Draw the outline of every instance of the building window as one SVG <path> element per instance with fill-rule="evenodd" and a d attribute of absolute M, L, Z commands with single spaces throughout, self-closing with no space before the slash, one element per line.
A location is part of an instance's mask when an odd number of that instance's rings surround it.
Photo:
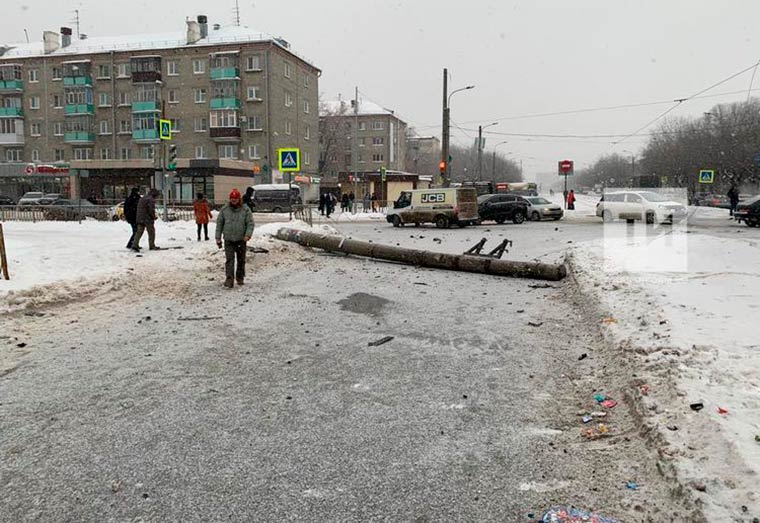
<path fill-rule="evenodd" d="M 287 91 L 285 93 L 285 107 L 291 107 L 293 104 L 293 98 L 292 93 L 291 93 Z"/>
<path fill-rule="evenodd" d="M 303 84 L 305 88 L 308 88 L 310 85 L 310 76 L 308 75 L 304 75 Z"/>
<path fill-rule="evenodd" d="M 170 103 L 174 104 L 179 103 L 178 91 L 175 89 L 172 89 L 168 90 L 168 103 Z"/>
<path fill-rule="evenodd" d="M 384 160 L 384 154 L 373 154 L 372 157 L 372 161 L 375 162 L 383 162 Z"/>
<path fill-rule="evenodd" d="M 170 119 L 171 123 L 171 130 L 172 134 L 181 132 L 180 125 L 180 119 L 178 118 L 172 118 Z"/>
<path fill-rule="evenodd" d="M 205 154 L 205 150 L 204 146 L 196 146 L 195 149 L 195 158 L 198 159 L 204 159 L 206 158 Z"/>
<path fill-rule="evenodd" d="M 111 76 L 111 69 L 109 64 L 103 64 L 98 66 L 98 76 L 96 76 L 100 79 L 109 79 Z"/>
<path fill-rule="evenodd" d="M 30 69 L 28 72 L 29 78 L 29 82 L 31 83 L 35 83 L 39 81 L 39 70 L 37 69 Z"/>
<path fill-rule="evenodd" d="M 93 99 L 92 90 L 88 88 L 71 88 L 66 90 L 65 95 L 67 104 L 93 104 Z"/>
<path fill-rule="evenodd" d="M 34 109 L 35 110 L 40 108 L 40 97 L 38 96 L 32 96 L 34 97 L 30 97 L 30 109 Z"/>
<path fill-rule="evenodd" d="M 284 76 L 287 78 L 291 78 L 292 72 L 292 67 L 290 63 L 285 61 L 284 66 Z"/>
<path fill-rule="evenodd" d="M 366 144 L 366 138 L 364 137 L 359 137 L 358 139 L 358 143 L 359 147 L 364 147 Z"/>
<path fill-rule="evenodd" d="M 246 71 L 261 71 L 261 55 L 251 55 L 246 58 Z"/>
<path fill-rule="evenodd" d="M 382 130 L 384 129 L 384 125 L 382 121 L 374 121 L 372 126 L 373 130 Z"/>
<path fill-rule="evenodd" d="M 130 93 L 128 92 L 120 92 L 119 95 L 119 106 L 129 106 L 130 104 Z"/>
<path fill-rule="evenodd" d="M 253 145 L 249 145 L 249 158 L 253 160 L 261 159 L 260 158 L 260 145 L 258 144 L 251 144 Z"/>
<path fill-rule="evenodd" d="M 63 128 L 63 123 L 61 122 L 55 122 L 53 125 L 53 135 L 56 136 L 63 136 L 64 133 Z"/>
<path fill-rule="evenodd" d="M 365 131 L 366 129 L 366 122 L 360 122 L 359 125 L 359 131 Z"/>
<path fill-rule="evenodd" d="M 344 162 L 346 165 L 350 165 L 352 161 L 352 159 L 351 154 L 345 154 L 344 157 Z"/>
<path fill-rule="evenodd" d="M 237 159 L 237 145 L 219 145 L 218 151 L 220 159 Z"/>
<path fill-rule="evenodd" d="M 98 94 L 98 101 L 99 107 L 109 107 L 111 106 L 111 102 L 110 93 L 104 92 Z"/>
<path fill-rule="evenodd" d="M 306 165 L 311 165 L 311 155 L 308 151 L 304 151 L 303 156 L 303 164 Z"/>
<path fill-rule="evenodd" d="M 56 162 L 61 162 L 65 161 L 65 153 L 64 149 L 55 149 L 54 152 L 54 157 Z"/>
<path fill-rule="evenodd" d="M 357 159 L 359 163 L 363 163 L 365 162 L 363 154 L 359 153 L 357 156 Z"/>
<path fill-rule="evenodd" d="M 256 115 L 249 115 L 247 122 L 247 130 L 252 131 L 261 131 L 262 129 L 260 116 Z"/>
<path fill-rule="evenodd" d="M 167 75 L 170 76 L 178 76 L 179 74 L 179 62 L 177 61 L 168 61 L 167 64 Z"/>
<path fill-rule="evenodd" d="M 6 149 L 6 161 L 11 162 L 20 162 L 22 159 L 22 149 Z"/>
<path fill-rule="evenodd" d="M 310 112 L 310 105 L 308 100 L 303 100 L 303 111 L 305 114 L 309 114 Z"/>
<path fill-rule="evenodd" d="M 384 138 L 382 137 L 373 137 L 372 140 L 373 146 L 380 146 L 384 145 Z"/>
<path fill-rule="evenodd" d="M 208 128 L 208 124 L 207 119 L 206 117 L 198 117 L 194 119 L 194 131 L 197 132 L 206 132 Z"/>
<path fill-rule="evenodd" d="M 74 160 L 92 160 L 92 149 L 88 148 L 74 148 Z"/>
<path fill-rule="evenodd" d="M 39 123 L 31 123 L 30 128 L 30 135 L 33 136 L 41 136 L 41 124 Z"/>
<path fill-rule="evenodd" d="M 132 130 L 131 129 L 131 121 L 129 120 L 122 120 L 120 121 L 119 132 L 121 134 L 131 134 Z"/>
<path fill-rule="evenodd" d="M 285 134 L 288 135 L 292 135 L 292 123 L 290 120 L 286 120 L 285 125 Z"/>
<path fill-rule="evenodd" d="M 62 71 L 60 67 L 52 67 L 52 80 L 56 81 L 62 79 Z"/>
<path fill-rule="evenodd" d="M 0 119 L 0 134 L 14 134 L 23 130 L 23 126 L 21 121 L 19 121 L 19 127 L 17 130 L 16 119 Z"/>
<path fill-rule="evenodd" d="M 131 73 L 130 68 L 130 64 L 128 63 L 117 64 L 117 77 L 120 78 L 129 78 Z"/>
<path fill-rule="evenodd" d="M 120 159 L 123 160 L 130 160 L 131 158 L 131 149 L 127 147 L 122 147 L 120 151 Z"/>
<path fill-rule="evenodd" d="M 107 120 L 101 120 L 99 124 L 99 134 L 104 135 L 106 135 L 111 134 L 109 128 L 109 121 Z"/>
<path fill-rule="evenodd" d="M 35 149 L 33 150 L 32 151 L 32 155 L 31 155 L 33 163 L 34 162 L 39 162 L 40 160 L 40 155 L 39 150 Z"/>
<path fill-rule="evenodd" d="M 63 106 L 63 98 L 62 96 L 58 94 L 54 94 L 53 97 L 53 107 L 56 108 L 62 108 Z"/>
<path fill-rule="evenodd" d="M 305 126 L 305 130 L 304 139 L 306 140 L 310 140 L 311 135 L 310 126 L 308 125 Z"/>
<path fill-rule="evenodd" d="M 210 113 L 210 128 L 227 127 L 237 127 L 237 112 L 233 110 L 220 110 L 218 111 L 214 111 Z"/>
<path fill-rule="evenodd" d="M 257 86 L 248 86 L 247 89 L 247 100 L 252 101 L 259 101 L 261 100 L 260 93 L 260 88 Z"/>
<path fill-rule="evenodd" d="M 197 59 L 193 61 L 193 73 L 196 74 L 203 74 L 205 73 L 206 65 L 205 60 L 201 60 Z"/>
<path fill-rule="evenodd" d="M 111 152 L 110 148 L 101 148 L 100 153 L 100 159 L 103 160 L 110 160 L 111 158 Z"/>
<path fill-rule="evenodd" d="M 199 104 L 201 103 L 205 103 L 206 101 L 207 96 L 207 92 L 205 88 L 198 88 L 194 89 L 194 101 Z"/>
<path fill-rule="evenodd" d="M 141 147 L 141 158 L 145 160 L 152 160 L 154 157 L 154 147 L 149 145 L 150 146 L 145 146 Z"/>

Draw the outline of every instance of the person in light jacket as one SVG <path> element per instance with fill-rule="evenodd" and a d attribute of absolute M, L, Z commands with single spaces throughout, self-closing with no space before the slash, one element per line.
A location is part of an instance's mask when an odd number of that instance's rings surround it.
<path fill-rule="evenodd" d="M 217 217 L 215 236 L 217 245 L 220 249 L 224 246 L 226 260 L 225 267 L 226 277 L 224 287 L 233 288 L 233 281 L 237 281 L 237 285 L 244 285 L 247 243 L 252 237 L 254 226 L 253 216 L 251 211 L 248 207 L 243 205 L 241 194 L 238 189 L 233 189 L 229 196 L 229 203 L 222 208 Z"/>

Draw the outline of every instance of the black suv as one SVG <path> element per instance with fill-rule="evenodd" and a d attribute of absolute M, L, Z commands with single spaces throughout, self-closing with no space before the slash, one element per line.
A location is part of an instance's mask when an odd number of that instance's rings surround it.
<path fill-rule="evenodd" d="M 527 217 L 528 213 L 528 204 L 523 198 L 517 195 L 505 194 L 487 194 L 478 197 L 478 210 L 481 221 L 492 220 L 499 224 L 504 223 L 507 219 L 511 220 L 516 224 L 523 223 Z"/>
<path fill-rule="evenodd" d="M 743 221 L 750 227 L 760 227 L 760 196 L 756 196 L 748 200 L 741 202 L 734 213 L 734 219 L 740 222 Z"/>
<path fill-rule="evenodd" d="M 3 195 L 0 195 L 0 206 L 8 206 L 15 205 L 16 202 L 11 198 Z"/>

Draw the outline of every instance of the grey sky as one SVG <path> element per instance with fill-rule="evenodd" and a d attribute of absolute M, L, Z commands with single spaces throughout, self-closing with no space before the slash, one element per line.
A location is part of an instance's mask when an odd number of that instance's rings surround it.
<path fill-rule="evenodd" d="M 412 1 L 300 0 L 241 0 L 242 25 L 287 38 L 296 52 L 305 55 L 324 71 L 319 86 L 324 99 L 352 96 L 356 84 L 367 97 L 395 111 L 423 134 L 440 134 L 442 67 L 449 67 L 452 88 L 475 83 L 476 89 L 455 95 L 452 101 L 452 120 L 464 130 L 452 129 L 454 141 L 471 145 L 478 124 L 528 114 L 670 100 L 689 96 L 760 60 L 756 26 L 760 16 L 760 1 L 601 1 L 565 0 L 513 2 L 470 0 L 466 2 L 423 0 Z M 81 11 L 82 31 L 93 36 L 183 30 L 185 17 L 207 13 L 210 23 L 231 23 L 234 0 L 200 1 L 9 0 L 0 24 L 0 41 L 24 41 L 24 27 L 33 39 L 41 39 L 42 30 L 56 30 L 62 25 L 71 25 L 74 8 Z M 555 170 L 558 159 L 571 158 L 580 166 L 592 162 L 598 155 L 613 151 L 638 151 L 645 140 L 636 136 L 615 147 L 609 143 L 617 138 L 584 139 L 504 136 L 487 133 L 486 149 L 502 140 L 510 141 L 498 149 L 524 161 L 526 175 Z M 627 135 L 671 106 L 664 104 L 629 109 L 527 119 L 503 120 L 489 132 L 555 135 Z M 705 94 L 717 94 L 740 90 L 744 93 L 689 101 L 670 113 L 674 116 L 700 115 L 717 103 L 745 100 L 752 70 Z M 760 90 L 760 74 L 754 85 Z"/>

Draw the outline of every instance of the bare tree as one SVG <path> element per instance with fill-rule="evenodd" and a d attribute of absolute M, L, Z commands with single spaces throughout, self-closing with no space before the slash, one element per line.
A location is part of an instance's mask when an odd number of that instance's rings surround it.
<path fill-rule="evenodd" d="M 320 151 L 319 166 L 319 172 L 321 176 L 335 176 L 340 172 L 346 170 L 351 163 L 351 132 L 349 120 L 341 117 L 351 114 L 350 104 L 341 104 L 337 107 L 320 101 L 319 138 Z"/>

